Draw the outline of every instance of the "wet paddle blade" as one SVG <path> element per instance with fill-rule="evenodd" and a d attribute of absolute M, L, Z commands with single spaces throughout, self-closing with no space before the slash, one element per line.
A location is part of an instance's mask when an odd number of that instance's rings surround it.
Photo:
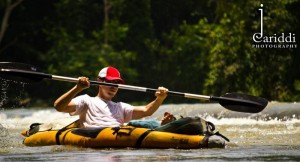
<path fill-rule="evenodd" d="M 260 112 L 267 106 L 268 102 L 266 99 L 258 97 L 245 94 L 235 93 L 228 93 L 220 97 L 213 97 L 210 99 L 217 101 L 224 107 L 229 110 L 241 112 L 256 113 Z"/>
<path fill-rule="evenodd" d="M 36 75 L 40 73 L 36 67 L 26 64 L 21 63 L 9 62 L 0 62 L 0 77 L 7 80 L 11 80 L 15 81 L 28 83 L 41 81 L 41 80 L 45 78 L 45 76 L 43 75 Z M 42 72 L 41 74 L 43 74 Z"/>

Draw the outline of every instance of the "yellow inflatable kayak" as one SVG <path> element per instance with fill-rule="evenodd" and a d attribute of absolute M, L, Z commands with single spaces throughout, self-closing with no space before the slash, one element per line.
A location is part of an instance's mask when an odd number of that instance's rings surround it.
<path fill-rule="evenodd" d="M 77 128 L 77 122 L 75 122 L 59 130 L 54 130 L 38 131 L 31 134 L 32 129 L 23 131 L 22 133 L 25 137 L 23 144 L 27 146 L 38 146 L 61 145 L 71 145 L 83 147 L 98 148 L 120 148 L 124 147 L 141 148 L 171 148 L 184 149 L 207 148 L 215 148 L 213 147 L 224 148 L 225 146 L 225 142 L 223 138 L 219 138 L 219 136 L 213 135 L 188 135 L 157 131 L 151 129 L 143 128 L 138 128 L 130 126 L 123 127 L 107 128 Z"/>

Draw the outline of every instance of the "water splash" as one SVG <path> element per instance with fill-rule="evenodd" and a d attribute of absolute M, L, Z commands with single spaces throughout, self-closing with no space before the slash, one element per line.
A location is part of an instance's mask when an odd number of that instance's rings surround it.
<path fill-rule="evenodd" d="M 25 93 L 25 87 L 27 83 L 10 80 L 0 78 L 1 83 L 0 86 L 1 90 L 0 95 L 0 111 L 4 111 L 4 107 L 8 104 L 12 105 L 9 107 L 19 107 L 23 105 L 24 105 L 24 101 L 22 101 L 22 97 L 23 97 Z M 25 102 L 28 102 L 26 99 Z M 10 102 L 12 103 L 9 103 Z"/>
<path fill-rule="evenodd" d="M 3 106 L 7 100 L 8 99 L 7 94 L 7 89 L 9 86 L 8 81 L 1 78 L 0 79 L 1 83 L 1 87 L 0 102 L 0 111 L 3 111 L 4 110 Z"/>

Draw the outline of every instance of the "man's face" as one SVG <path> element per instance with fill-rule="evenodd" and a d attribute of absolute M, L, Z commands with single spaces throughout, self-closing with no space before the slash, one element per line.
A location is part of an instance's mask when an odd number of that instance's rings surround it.
<path fill-rule="evenodd" d="M 110 100 L 117 94 L 118 90 L 118 88 L 116 87 L 101 85 L 99 85 L 99 91 L 98 95 L 102 98 L 106 100 Z M 109 83 L 118 84 L 121 83 L 117 80 L 107 81 L 109 80 L 100 80 L 100 82 L 104 82 Z"/>

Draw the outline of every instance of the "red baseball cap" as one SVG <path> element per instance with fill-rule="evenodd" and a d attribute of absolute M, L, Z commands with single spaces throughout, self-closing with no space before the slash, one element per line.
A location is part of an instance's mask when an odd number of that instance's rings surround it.
<path fill-rule="evenodd" d="M 109 66 L 110 67 L 106 67 L 101 70 L 100 71 L 98 76 L 101 78 L 105 78 L 105 79 L 110 81 L 114 80 L 118 80 L 122 83 L 124 83 L 123 79 L 121 77 L 120 72 L 116 68 Z"/>

